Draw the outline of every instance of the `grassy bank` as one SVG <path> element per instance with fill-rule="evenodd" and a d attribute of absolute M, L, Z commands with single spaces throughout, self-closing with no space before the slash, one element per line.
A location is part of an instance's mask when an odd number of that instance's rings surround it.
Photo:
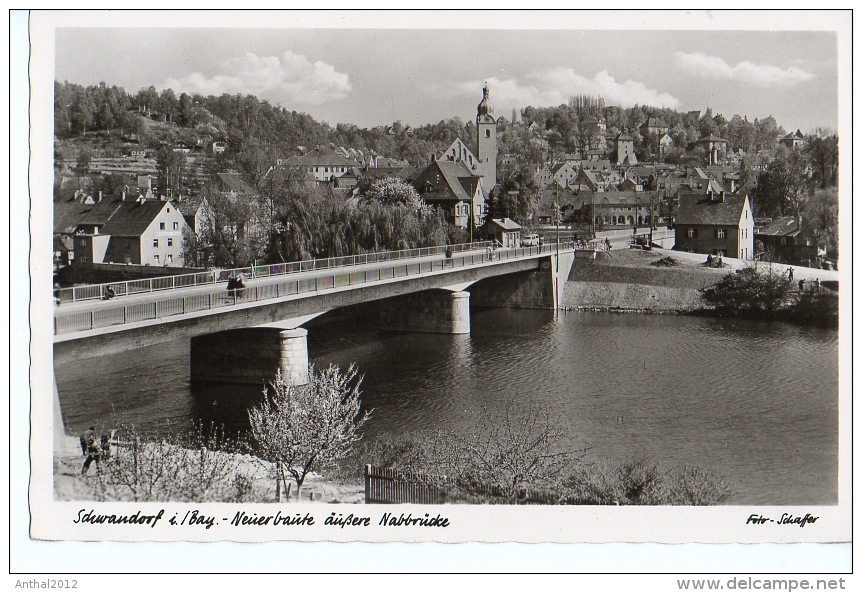
<path fill-rule="evenodd" d="M 704 265 L 704 255 L 665 251 L 615 250 L 608 252 L 599 252 L 594 260 L 585 258 L 576 260 L 564 288 L 561 304 L 570 309 L 688 313 L 726 317 L 744 317 L 763 320 L 775 320 L 837 328 L 838 310 L 838 294 L 824 287 L 813 291 L 817 279 L 824 283 L 837 281 L 837 273 L 809 268 L 794 267 L 794 281 L 787 280 L 787 265 L 754 264 L 742 260 L 726 259 L 724 268 L 711 268 Z M 743 288 L 737 280 L 747 279 L 753 275 L 759 278 L 769 276 L 782 284 L 781 297 L 774 305 L 763 307 L 749 299 L 745 292 L 758 293 L 757 287 Z M 729 285 L 719 299 L 709 298 L 725 285 Z M 800 293 L 796 283 L 804 279 L 807 287 Z M 655 265 L 664 259 L 668 266 Z M 740 291 L 738 298 L 733 295 L 734 290 Z"/>
<path fill-rule="evenodd" d="M 573 309 L 582 308 L 603 310 L 614 309 L 665 312 L 694 312 L 702 307 L 701 291 L 720 280 L 727 271 L 703 267 L 700 263 L 674 258 L 679 265 L 671 267 L 659 267 L 652 265 L 663 257 L 673 257 L 673 252 L 630 250 L 617 250 L 608 252 L 599 252 L 595 260 L 585 258 L 575 261 L 563 291 L 561 305 Z"/>

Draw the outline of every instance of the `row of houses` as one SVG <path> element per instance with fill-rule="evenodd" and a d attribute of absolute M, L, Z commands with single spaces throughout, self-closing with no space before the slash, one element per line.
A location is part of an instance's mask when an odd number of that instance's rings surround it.
<path fill-rule="evenodd" d="M 134 198 L 124 196 L 96 201 L 54 203 L 54 250 L 56 263 L 61 264 L 91 265 L 105 263 L 179 267 L 183 267 L 183 233 L 189 227 L 182 213 L 173 202 L 151 199 L 140 196 Z"/>

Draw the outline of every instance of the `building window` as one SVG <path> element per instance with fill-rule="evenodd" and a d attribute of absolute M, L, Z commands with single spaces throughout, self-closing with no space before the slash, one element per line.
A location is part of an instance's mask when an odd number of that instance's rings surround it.
<path fill-rule="evenodd" d="M 726 230 L 724 229 L 716 229 L 715 233 L 715 237 L 718 239 L 722 239 L 726 238 Z"/>
<path fill-rule="evenodd" d="M 81 255 L 79 261 L 82 263 L 88 263 L 88 256 L 86 255 Z"/>
<path fill-rule="evenodd" d="M 178 230 L 179 228 L 179 226 L 178 222 L 173 222 L 173 230 Z"/>
<path fill-rule="evenodd" d="M 689 238 L 696 238 L 697 236 L 697 229 L 695 228 L 688 228 L 686 234 L 688 239 Z"/>
<path fill-rule="evenodd" d="M 156 239 L 153 239 L 153 246 L 154 248 L 158 248 L 159 246 L 159 241 L 156 237 Z"/>
<path fill-rule="evenodd" d="M 167 264 L 171 264 L 173 263 L 173 259 L 172 254 L 168 254 L 166 257 L 166 262 Z"/>
<path fill-rule="evenodd" d="M 157 253 L 153 256 L 153 260 L 155 264 L 159 264 L 160 262 L 160 257 Z"/>
<path fill-rule="evenodd" d="M 485 132 L 485 136 L 486 138 L 490 138 L 491 137 L 491 133 L 489 129 L 486 129 Z"/>
<path fill-rule="evenodd" d="M 781 237 L 780 240 L 780 244 L 783 245 L 787 245 L 787 238 L 785 237 Z"/>
<path fill-rule="evenodd" d="M 167 241 L 167 245 L 168 247 L 172 247 L 173 245 L 173 240 L 172 238 L 168 238 Z"/>
<path fill-rule="evenodd" d="M 164 222 L 160 222 L 162 223 L 159 223 L 159 229 L 161 230 L 165 230 L 166 226 Z"/>

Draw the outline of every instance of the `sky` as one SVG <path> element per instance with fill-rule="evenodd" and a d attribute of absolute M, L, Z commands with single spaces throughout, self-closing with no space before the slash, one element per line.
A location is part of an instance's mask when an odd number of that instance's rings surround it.
<path fill-rule="evenodd" d="M 838 47 L 834 31 L 703 30 L 681 28 L 664 13 L 625 14 L 624 28 L 615 29 L 615 19 L 594 19 L 582 30 L 571 14 L 523 21 L 511 16 L 474 29 L 476 19 L 434 20 L 426 28 L 419 12 L 410 21 L 364 20 L 356 27 L 336 21 L 322 28 L 317 20 L 302 22 L 303 28 L 292 27 L 291 19 L 254 19 L 248 27 L 229 13 L 186 28 L 181 19 L 171 19 L 171 29 L 111 21 L 108 26 L 64 26 L 61 19 L 55 35 L 55 79 L 88 85 L 104 81 L 133 93 L 145 86 L 211 95 L 246 93 L 330 123 L 352 123 L 368 128 L 397 121 L 417 126 L 456 116 L 473 120 L 487 80 L 497 116 L 511 117 L 513 108 L 561 105 L 577 93 L 604 97 L 606 104 L 628 107 L 636 104 L 669 107 L 682 111 L 712 109 L 730 119 L 736 113 L 752 119 L 773 115 L 788 131 L 838 127 Z M 538 24 L 546 29 L 517 28 L 522 22 L 534 28 Z M 746 16 L 756 24 L 756 12 Z"/>

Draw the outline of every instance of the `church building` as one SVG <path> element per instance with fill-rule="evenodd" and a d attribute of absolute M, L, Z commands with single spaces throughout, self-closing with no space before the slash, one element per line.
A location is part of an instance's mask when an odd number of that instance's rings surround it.
<path fill-rule="evenodd" d="M 459 137 L 441 154 L 432 156 L 432 161 L 414 177 L 412 184 L 425 202 L 443 208 L 450 216 L 453 223 L 460 228 L 477 227 L 481 225 L 488 208 L 488 197 L 496 185 L 497 131 L 497 121 L 494 117 L 494 110 L 489 99 L 489 89 L 486 82 L 483 92 L 483 98 L 477 107 L 476 119 L 478 138 L 475 154 Z"/>

